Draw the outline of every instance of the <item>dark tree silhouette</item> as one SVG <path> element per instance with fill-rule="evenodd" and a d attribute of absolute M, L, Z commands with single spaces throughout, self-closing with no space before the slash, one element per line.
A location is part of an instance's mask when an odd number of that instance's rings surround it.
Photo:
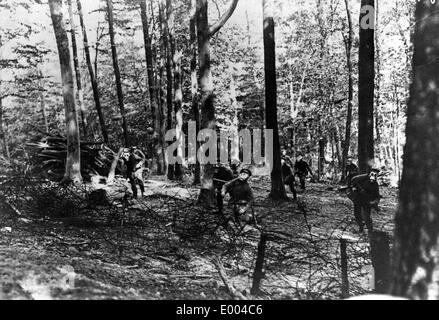
<path fill-rule="evenodd" d="M 359 94 L 358 92 L 359 107 L 358 111 L 359 115 L 358 126 L 358 159 L 360 172 L 365 173 L 372 166 L 374 159 L 374 97 L 375 73 L 374 56 L 375 52 L 374 47 L 374 11 L 368 10 L 374 7 L 374 0 L 361 0 L 360 27 L 360 35 L 359 62 L 358 66 L 359 70 Z"/>
<path fill-rule="evenodd" d="M 439 185 L 438 181 L 439 173 L 439 107 L 439 27 L 438 2 L 432 4 L 430 0 L 417 1 L 415 14 L 416 22 L 414 38 L 413 74 L 407 113 L 406 142 L 403 163 L 403 173 L 400 188 L 399 210 L 396 215 L 394 276 L 392 293 L 399 296 L 403 296 L 415 299 L 439 300 Z"/>
<path fill-rule="evenodd" d="M 273 160 L 271 176 L 271 190 L 270 197 L 274 199 L 286 199 L 287 197 L 283 180 L 281 168 L 281 159 L 279 137 L 277 114 L 277 94 L 276 71 L 275 37 L 275 27 L 273 15 L 273 0 L 263 0 L 263 12 L 264 54 L 265 76 L 265 82 L 266 114 L 266 128 L 273 130 Z"/>

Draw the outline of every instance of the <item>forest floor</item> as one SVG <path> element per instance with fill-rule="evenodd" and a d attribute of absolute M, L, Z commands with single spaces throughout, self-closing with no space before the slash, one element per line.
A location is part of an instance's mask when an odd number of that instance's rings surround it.
<path fill-rule="evenodd" d="M 79 195 L 77 200 L 66 196 L 38 205 L 32 196 L 27 197 L 28 205 L 17 206 L 12 210 L 0 205 L 0 299 L 229 299 L 233 297 L 225 282 L 249 299 L 338 299 L 340 295 L 340 238 L 348 242 L 349 276 L 351 295 L 362 294 L 369 291 L 370 260 L 367 234 L 358 234 L 353 215 L 352 202 L 333 184 L 308 183 L 306 191 L 299 191 L 299 202 L 277 202 L 267 199 L 270 185 L 268 178 L 255 176 L 250 182 L 256 196 L 255 211 L 259 223 L 238 228 L 228 223 L 216 212 L 198 207 L 195 202 L 199 190 L 188 185 L 166 182 L 157 177 L 152 177 L 146 183 L 147 193 L 141 200 L 116 200 L 109 206 L 72 208 L 85 201 Z M 381 213 L 373 212 L 374 227 L 385 232 L 392 238 L 397 189 L 382 187 Z M 261 230 L 270 235 L 266 250 L 264 272 L 259 296 L 251 296 L 250 291 Z M 69 212 L 58 216 L 49 214 L 55 206 Z M 221 277 L 213 258 L 219 259 L 226 278 Z"/>

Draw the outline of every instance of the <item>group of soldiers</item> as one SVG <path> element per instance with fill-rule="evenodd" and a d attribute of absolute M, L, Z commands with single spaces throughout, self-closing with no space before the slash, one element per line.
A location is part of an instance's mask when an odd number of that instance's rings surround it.
<path fill-rule="evenodd" d="M 220 213 L 223 213 L 225 195 L 230 195 L 229 205 L 232 209 L 236 222 L 244 217 L 249 218 L 245 214 L 253 211 L 254 196 L 248 181 L 252 174 L 251 170 L 247 168 L 239 169 L 239 164 L 233 164 L 229 167 L 219 164 L 214 166 L 214 171 L 213 182 L 215 190 L 217 206 Z M 361 234 L 364 230 L 365 225 L 369 231 L 373 231 L 373 225 L 371 215 L 371 209 L 373 208 L 378 211 L 378 204 L 380 200 L 379 186 L 377 181 L 379 170 L 374 168 L 367 173 L 359 175 L 358 167 L 353 162 L 352 157 L 349 157 L 345 169 L 347 187 L 345 187 L 348 197 L 352 200 L 354 207 L 354 215 Z M 295 162 L 288 156 L 285 150 L 282 150 L 281 161 L 283 180 L 293 194 L 294 200 L 297 200 L 296 181 L 296 176 L 298 177 L 300 186 L 302 190 L 306 190 L 306 177 L 309 175 L 314 176 L 310 166 L 304 159 L 302 154 L 298 154 Z M 139 185 L 142 198 L 145 191 L 143 177 L 143 173 L 146 157 L 140 150 L 135 147 L 123 150 L 121 157 L 126 167 L 126 175 L 131 187 L 134 198 L 138 197 L 137 185 Z"/>
<path fill-rule="evenodd" d="M 223 212 L 223 199 L 228 193 L 230 196 L 229 205 L 231 206 L 234 214 L 235 220 L 239 220 L 243 218 L 246 220 L 254 216 L 252 205 L 254 199 L 252 190 L 247 180 L 251 177 L 252 173 L 249 169 L 241 169 L 238 174 L 237 165 L 232 166 L 230 169 L 222 165 L 215 166 L 214 182 L 214 186 L 216 190 L 218 208 L 220 212 Z M 281 160 L 282 172 L 284 183 L 289 186 L 290 190 L 293 194 L 294 200 L 297 200 L 297 194 L 295 186 L 296 175 L 299 179 L 302 191 L 306 189 L 306 178 L 308 174 L 313 175 L 312 171 L 309 165 L 304 159 L 302 154 L 298 154 L 295 164 L 283 149 Z"/>

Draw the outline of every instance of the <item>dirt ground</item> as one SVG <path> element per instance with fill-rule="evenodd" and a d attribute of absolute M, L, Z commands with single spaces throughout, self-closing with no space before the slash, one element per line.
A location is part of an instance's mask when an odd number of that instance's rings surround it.
<path fill-rule="evenodd" d="M 58 216 L 43 214 L 52 210 L 49 203 L 31 213 L 34 203 L 30 196 L 28 206 L 11 208 L 0 207 L 0 299 L 232 299 L 231 295 L 213 262 L 213 258 L 218 258 L 224 268 L 227 283 L 243 296 L 252 299 L 338 299 L 340 295 L 340 239 L 348 240 L 349 275 L 351 295 L 362 294 L 370 291 L 370 265 L 367 234 L 357 234 L 350 200 L 332 184 L 308 183 L 307 190 L 299 192 L 299 202 L 274 202 L 268 199 L 269 181 L 266 177 L 253 177 L 251 183 L 256 197 L 255 210 L 257 223 L 240 228 L 228 223 L 213 210 L 207 210 L 196 205 L 196 198 L 199 190 L 188 185 L 167 182 L 152 176 L 146 185 L 147 193 L 141 200 L 127 201 L 122 199 L 116 200 L 109 206 L 91 208 L 84 206 L 81 210 Z M 382 188 L 381 213 L 373 212 L 374 227 L 392 236 L 397 189 Z M 250 295 L 257 251 L 261 231 L 270 235 L 266 250 L 264 272 L 259 296 Z M 65 205 L 64 210 L 70 210 L 78 202 L 65 203 L 68 196 L 58 198 L 53 205 Z"/>

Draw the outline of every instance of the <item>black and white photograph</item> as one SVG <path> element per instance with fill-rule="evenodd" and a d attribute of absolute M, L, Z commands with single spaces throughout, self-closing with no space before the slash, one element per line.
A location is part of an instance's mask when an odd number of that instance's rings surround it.
<path fill-rule="evenodd" d="M 274 308 L 266 309 L 264 303 L 276 301 L 294 306 L 294 301 L 369 300 L 439 300 L 439 2 L 432 0 L 385 1 L 381 0 L 0 0 L 0 300 L 107 300 L 163 302 L 163 311 L 177 318 L 267 318 Z"/>

